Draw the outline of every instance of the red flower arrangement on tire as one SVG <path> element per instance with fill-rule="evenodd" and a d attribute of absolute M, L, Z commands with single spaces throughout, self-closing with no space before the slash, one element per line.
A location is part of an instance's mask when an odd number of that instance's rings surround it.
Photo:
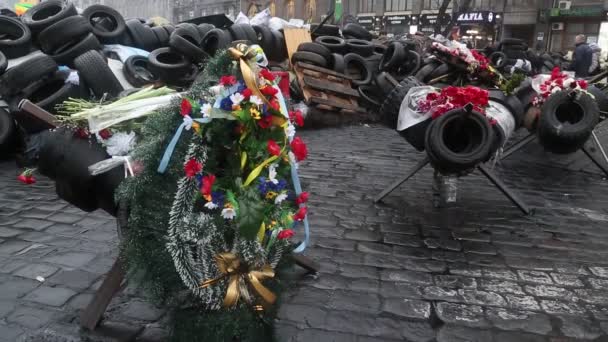
<path fill-rule="evenodd" d="M 444 88 L 439 92 L 431 92 L 427 94 L 426 98 L 418 102 L 418 110 L 421 112 L 427 112 L 431 111 L 431 116 L 434 120 L 449 111 L 457 108 L 461 108 L 470 103 L 473 107 L 474 110 L 483 114 L 485 113 L 485 107 L 487 107 L 489 103 L 489 96 L 488 91 L 480 88 L 471 86 L 463 87 L 448 86 Z"/>

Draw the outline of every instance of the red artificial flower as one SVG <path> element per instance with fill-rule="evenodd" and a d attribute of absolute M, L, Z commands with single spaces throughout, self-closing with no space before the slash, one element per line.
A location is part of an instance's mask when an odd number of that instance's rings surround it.
<path fill-rule="evenodd" d="M 216 176 L 212 174 L 204 176 L 203 175 L 201 190 L 202 195 L 208 200 L 210 200 L 213 185 L 216 179 Z"/>
<path fill-rule="evenodd" d="M 280 147 L 275 141 L 271 139 L 272 140 L 268 140 L 267 147 L 268 152 L 272 155 L 277 156 L 279 156 L 281 152 L 281 148 Z"/>
<path fill-rule="evenodd" d="M 181 104 L 180 114 L 183 116 L 191 115 L 192 110 L 192 106 L 189 100 L 185 99 L 182 99 Z"/>
<path fill-rule="evenodd" d="M 244 125 L 239 123 L 239 124 L 234 127 L 234 133 L 238 135 L 241 135 L 244 131 L 245 133 L 245 127 Z"/>
<path fill-rule="evenodd" d="M 297 205 L 299 205 L 307 202 L 309 198 L 309 193 L 307 192 L 302 192 L 296 199 L 295 201 Z"/>
<path fill-rule="evenodd" d="M 275 88 L 271 86 L 266 86 L 260 89 L 260 90 L 262 94 L 269 96 L 275 96 L 278 92 L 279 91 Z"/>
<path fill-rule="evenodd" d="M 304 207 L 300 207 L 299 209 L 293 217 L 294 220 L 297 221 L 303 221 L 307 214 L 307 207 L 303 206 Z"/>
<path fill-rule="evenodd" d="M 262 77 L 269 81 L 274 81 L 275 79 L 275 77 L 269 70 L 265 69 L 261 69 L 260 74 Z"/>
<path fill-rule="evenodd" d="M 224 86 L 237 84 L 236 83 L 237 81 L 235 76 L 229 75 L 231 76 L 225 75 L 220 78 L 219 84 Z"/>
<path fill-rule="evenodd" d="M 291 122 L 296 124 L 297 126 L 302 127 L 304 124 L 304 119 L 302 115 L 301 111 L 297 110 L 298 111 L 293 111 L 289 113 L 289 115 Z"/>
<path fill-rule="evenodd" d="M 31 173 L 28 174 L 27 171 L 18 176 L 17 179 L 23 183 L 26 184 L 33 184 L 37 181 Z"/>
<path fill-rule="evenodd" d="M 74 136 L 78 138 L 85 139 L 86 139 L 89 137 L 89 133 L 87 129 L 85 128 L 80 127 L 74 132 Z"/>
<path fill-rule="evenodd" d="M 552 70 L 551 75 L 551 79 L 554 79 L 560 77 L 561 72 L 559 67 L 557 66 L 555 66 Z"/>
<path fill-rule="evenodd" d="M 291 149 L 295 156 L 297 161 L 301 161 L 307 158 L 307 148 L 305 144 L 301 138 L 297 137 L 292 140 L 291 145 Z"/>
<path fill-rule="evenodd" d="M 266 129 L 272 126 L 272 115 L 264 115 L 261 119 L 257 121 L 259 127 L 263 129 Z"/>
<path fill-rule="evenodd" d="M 583 89 L 587 89 L 588 86 L 587 81 L 583 80 L 579 80 L 578 82 L 577 80 L 578 85 Z"/>
<path fill-rule="evenodd" d="M 186 177 L 191 178 L 192 178 L 201 171 L 203 166 L 202 163 L 199 162 L 195 159 L 193 158 L 189 160 L 184 164 L 184 171 L 186 175 Z"/>
<path fill-rule="evenodd" d="M 273 99 L 273 100 L 269 102 L 271 108 L 276 111 L 280 112 L 280 105 L 276 99 Z"/>
<path fill-rule="evenodd" d="M 104 129 L 98 132 L 98 133 L 100 137 L 104 140 L 108 139 L 112 136 L 112 132 L 108 129 Z"/>
<path fill-rule="evenodd" d="M 293 230 L 291 229 L 281 230 L 277 235 L 277 237 L 279 240 L 288 239 L 294 236 L 295 234 Z"/>
<path fill-rule="evenodd" d="M 241 93 L 241 94 L 245 99 L 249 99 L 252 94 L 252 93 L 251 89 L 247 88 L 245 88 Z"/>

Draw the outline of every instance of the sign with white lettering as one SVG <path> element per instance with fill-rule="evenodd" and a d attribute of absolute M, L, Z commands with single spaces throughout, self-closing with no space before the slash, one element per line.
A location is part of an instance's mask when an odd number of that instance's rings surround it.
<path fill-rule="evenodd" d="M 380 29 L 382 22 L 382 17 L 380 16 L 357 16 L 357 20 L 358 24 L 368 30 L 380 30 Z"/>
<path fill-rule="evenodd" d="M 466 24 L 470 23 L 481 24 L 494 24 L 497 18 L 496 13 L 489 11 L 480 11 L 476 12 L 455 13 L 454 15 L 456 23 L 461 24 L 459 23 Z"/>
<path fill-rule="evenodd" d="M 406 26 L 410 25 L 411 21 L 411 17 L 408 15 L 391 15 L 389 16 L 384 16 L 384 22 L 389 26 Z"/>
<path fill-rule="evenodd" d="M 434 26 L 437 22 L 439 20 L 441 25 L 446 25 L 450 22 L 452 18 L 450 14 L 445 14 L 440 18 L 439 19 L 439 14 L 424 14 L 420 15 L 420 25 L 425 26 Z"/>

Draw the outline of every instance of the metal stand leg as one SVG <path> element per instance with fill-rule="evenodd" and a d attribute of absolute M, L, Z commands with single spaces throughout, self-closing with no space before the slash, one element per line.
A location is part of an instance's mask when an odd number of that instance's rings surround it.
<path fill-rule="evenodd" d="M 600 159 L 593 154 L 587 148 L 583 146 L 581 149 L 593 163 L 605 173 L 608 178 L 608 167 L 604 164 L 602 163 Z"/>
<path fill-rule="evenodd" d="M 531 133 L 511 146 L 503 152 L 500 158 L 505 159 L 509 156 L 515 152 L 516 152 L 524 147 L 528 144 L 536 139 L 535 135 Z"/>
<path fill-rule="evenodd" d="M 481 173 L 485 176 L 514 204 L 526 215 L 530 215 L 531 211 L 525 203 L 510 189 L 490 170 L 482 164 L 477 166 L 477 167 Z"/>
<path fill-rule="evenodd" d="M 377 196 L 376 196 L 373 203 L 378 203 L 385 197 L 402 184 L 414 175 L 425 166 L 429 163 L 429 159 L 426 155 L 422 160 L 417 163 L 406 175 L 398 179 L 394 182 Z"/>
<path fill-rule="evenodd" d="M 592 138 L 593 138 L 595 143 L 599 149 L 602 154 L 603 157 L 607 164 L 608 162 L 608 156 L 605 151 L 598 138 L 594 130 L 593 132 L 592 130 Z"/>

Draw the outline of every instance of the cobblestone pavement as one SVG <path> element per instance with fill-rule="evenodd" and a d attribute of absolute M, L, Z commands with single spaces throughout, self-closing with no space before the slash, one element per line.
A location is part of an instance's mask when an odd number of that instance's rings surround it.
<path fill-rule="evenodd" d="M 313 245 L 304 253 L 321 263 L 320 275 L 303 279 L 284 296 L 277 323 L 280 341 L 417 341 L 462 342 L 607 341 L 608 333 L 608 181 L 579 153 L 572 156 L 549 156 L 533 145 L 524 153 L 517 153 L 497 167 L 498 173 L 537 213 L 526 218 L 479 173 L 461 179 L 457 204 L 434 210 L 431 199 L 431 168 L 426 168 L 379 204 L 374 205 L 371 198 L 422 157 L 395 133 L 385 128 L 362 126 L 304 132 L 304 139 L 309 143 L 310 159 L 300 167 L 304 185 L 311 193 L 310 213 Z M 101 212 L 84 213 L 56 198 L 52 182 L 43 179 L 30 188 L 16 182 L 17 170 L 10 161 L 0 164 L 0 341 L 79 341 L 78 311 L 88 303 L 116 256 L 117 242 L 114 219 Z M 146 302 L 144 294 L 129 285 L 112 303 L 102 328 L 114 328 L 126 334 L 139 335 L 138 341 L 163 341 L 165 313 Z"/>

